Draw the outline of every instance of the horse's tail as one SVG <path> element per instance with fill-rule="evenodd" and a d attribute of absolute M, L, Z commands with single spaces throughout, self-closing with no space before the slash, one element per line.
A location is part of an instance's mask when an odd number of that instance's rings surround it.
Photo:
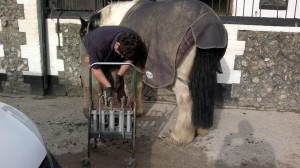
<path fill-rule="evenodd" d="M 214 106 L 215 102 L 215 98 L 217 83 L 217 74 L 218 63 L 220 60 L 220 49 L 201 49 L 197 48 L 195 57 L 194 61 L 189 78 L 190 80 L 189 86 L 193 103 L 192 108 L 192 121 L 194 126 L 198 128 L 202 128 L 206 129 L 210 128 L 213 124 Z"/>

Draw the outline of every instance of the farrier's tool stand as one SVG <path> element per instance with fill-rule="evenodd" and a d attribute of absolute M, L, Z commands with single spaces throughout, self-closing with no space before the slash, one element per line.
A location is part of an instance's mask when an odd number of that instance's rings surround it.
<path fill-rule="evenodd" d="M 126 162 L 126 167 L 131 168 L 135 167 L 135 151 L 136 129 L 136 71 L 133 64 L 127 63 L 123 63 L 99 62 L 91 65 L 89 72 L 89 80 L 90 100 L 88 122 L 88 149 L 87 158 L 82 161 L 82 167 L 90 167 L 90 154 L 91 148 L 97 148 L 97 139 L 115 139 L 119 138 L 132 139 L 132 144 L 129 148 L 132 154 L 132 155 Z M 105 95 L 99 95 L 99 105 L 98 109 L 94 109 L 94 106 L 92 96 L 92 80 L 91 67 L 94 65 L 130 65 L 133 70 L 134 90 L 132 97 L 133 107 L 129 108 L 125 108 L 125 98 L 121 98 L 121 108 L 114 108 L 111 101 L 107 102 L 107 99 Z M 94 144 L 91 146 L 91 140 L 94 140 Z"/>

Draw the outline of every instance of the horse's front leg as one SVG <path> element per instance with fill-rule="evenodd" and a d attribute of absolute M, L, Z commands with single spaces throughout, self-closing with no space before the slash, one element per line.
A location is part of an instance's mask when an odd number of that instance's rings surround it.
<path fill-rule="evenodd" d="M 137 91 L 136 96 L 136 107 L 137 117 L 140 117 L 143 113 L 142 100 L 142 96 L 143 80 L 143 74 L 139 72 L 137 72 L 137 89 L 136 93 Z"/>
<path fill-rule="evenodd" d="M 139 117 L 143 114 L 142 97 L 143 79 L 143 74 L 137 71 L 136 74 L 136 90 L 135 97 L 136 107 L 136 111 L 137 117 Z M 135 84 L 133 83 L 134 79 L 132 73 L 134 72 L 130 73 L 132 75 L 131 80 L 129 80 L 125 81 L 125 91 L 127 95 L 133 96 L 134 92 L 134 86 Z"/>
<path fill-rule="evenodd" d="M 136 111 L 137 117 L 140 117 L 143 113 L 142 100 L 142 96 L 143 78 L 143 74 L 137 71 L 136 76 L 136 92 L 135 96 L 136 106 Z M 124 86 L 122 86 L 118 92 L 118 99 L 119 97 L 124 95 L 133 96 L 134 92 L 134 85 L 133 80 L 134 82 L 133 75 L 131 78 L 131 80 L 125 80 L 129 78 L 125 78 L 124 81 Z M 114 79 L 112 80 L 115 80 L 118 70 L 113 70 L 115 71 L 111 71 L 112 76 Z M 133 74 L 131 72 L 130 74 L 131 76 Z"/>
<path fill-rule="evenodd" d="M 82 63 L 81 72 L 81 79 L 83 90 L 83 111 L 84 115 L 88 118 L 89 113 L 90 95 L 89 76 L 89 70 L 90 66 L 89 63 L 89 59 L 88 55 L 86 51 L 83 51 L 81 54 L 81 65 Z M 99 98 L 98 94 L 100 93 L 100 85 L 98 81 L 93 77 L 92 84 L 93 101 L 94 107 L 95 109 L 98 105 L 98 102 Z"/>
<path fill-rule="evenodd" d="M 171 133 L 171 137 L 174 139 L 176 143 L 181 144 L 186 144 L 191 143 L 195 135 L 195 127 L 193 126 L 191 118 L 192 118 L 192 100 L 188 86 L 180 81 L 180 80 L 176 79 L 175 83 L 172 89 L 175 93 L 179 109 L 178 114 L 177 121 L 174 129 Z"/>

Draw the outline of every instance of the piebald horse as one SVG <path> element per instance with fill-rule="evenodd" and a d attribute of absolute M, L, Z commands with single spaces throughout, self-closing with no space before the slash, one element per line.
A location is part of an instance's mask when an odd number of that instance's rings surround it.
<path fill-rule="evenodd" d="M 175 126 L 170 135 L 173 140 L 179 144 L 186 144 L 191 142 L 196 135 L 204 136 L 208 133 L 208 129 L 213 125 L 213 116 L 215 100 L 215 96 L 217 81 L 217 74 L 220 70 L 220 60 L 225 53 L 227 45 L 227 32 L 220 20 L 210 7 L 199 1 L 197 3 L 202 11 L 197 11 L 193 8 L 190 12 L 198 13 L 199 17 L 196 18 L 196 21 L 192 21 L 192 25 L 188 27 L 193 38 L 194 42 L 184 53 L 184 56 L 178 66 L 175 66 L 175 70 L 173 83 L 170 85 L 175 94 L 179 110 L 177 120 Z M 112 3 L 96 13 L 92 15 L 88 21 L 81 18 L 81 24 L 80 35 L 82 39 L 86 33 L 100 26 L 111 25 L 120 25 L 131 8 L 138 8 L 134 5 L 142 1 L 128 1 L 124 2 Z M 89 66 L 88 59 L 88 55 L 86 51 L 82 51 L 82 75 L 84 91 L 84 111 L 88 109 L 89 94 L 88 87 L 88 72 Z M 145 77 L 145 73 L 137 73 L 137 113 L 142 115 L 142 93 L 143 77 Z M 159 5 L 163 2 L 169 6 L 175 6 L 178 10 L 178 4 L 189 3 L 190 1 L 175 1 L 150 2 Z M 149 40 L 153 34 L 149 36 L 141 35 L 141 39 L 147 39 L 146 44 L 149 48 Z M 93 92 L 100 92 L 96 81 L 93 85 Z M 152 29 L 164 27 L 163 25 L 155 25 Z M 214 41 L 222 41 L 222 45 L 214 44 Z M 165 24 L 163 20 L 159 20 L 156 24 Z M 155 13 L 165 11 L 154 9 Z M 178 39 L 183 39 L 188 35 L 185 32 L 184 36 Z M 201 28 L 198 29 L 194 24 L 199 24 Z M 93 101 L 97 102 L 97 97 L 93 97 Z M 195 37 L 197 30 L 200 35 Z M 204 46 L 209 43 L 213 44 L 210 46 Z M 152 20 L 157 18 L 152 16 Z M 171 36 L 174 34 L 169 34 L 166 36 Z M 177 44 L 175 47 L 180 48 Z M 204 47 L 199 43 L 203 43 Z M 135 28 L 135 26 L 130 28 Z M 96 96 L 97 94 L 92 94 Z"/>

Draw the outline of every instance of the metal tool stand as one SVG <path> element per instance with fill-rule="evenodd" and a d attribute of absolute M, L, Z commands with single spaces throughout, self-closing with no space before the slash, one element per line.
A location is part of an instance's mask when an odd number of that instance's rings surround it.
<path fill-rule="evenodd" d="M 127 63 L 123 63 L 99 62 L 91 65 L 89 72 L 89 78 L 90 100 L 89 112 L 88 125 L 88 145 L 87 158 L 82 161 L 81 165 L 86 168 L 91 166 L 90 161 L 90 155 L 91 149 L 97 148 L 97 140 L 108 139 L 118 139 L 123 138 L 128 139 L 132 139 L 132 146 L 129 147 L 129 150 L 132 154 L 130 158 L 126 160 L 125 166 L 129 168 L 135 168 L 135 159 L 136 121 L 136 71 L 133 64 Z M 107 101 L 106 94 L 99 94 L 99 106 L 97 110 L 92 107 L 94 107 L 92 99 L 92 80 L 91 67 L 94 65 L 130 65 L 133 70 L 134 87 L 133 97 L 132 95 L 133 107 L 131 108 L 125 108 L 125 97 L 121 98 L 121 108 L 114 108 L 112 101 Z M 93 139 L 93 145 L 91 142 Z"/>

